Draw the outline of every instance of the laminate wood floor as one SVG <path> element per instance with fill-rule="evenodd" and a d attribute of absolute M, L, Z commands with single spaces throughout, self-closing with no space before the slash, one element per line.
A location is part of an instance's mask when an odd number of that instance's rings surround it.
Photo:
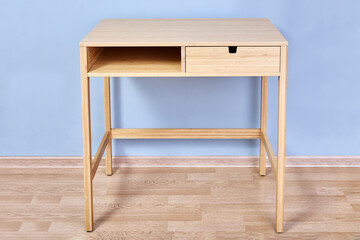
<path fill-rule="evenodd" d="M 94 180 L 94 203 L 95 231 L 90 233 L 84 231 L 83 185 L 81 168 L 43 168 L 39 169 L 25 168 L 0 169 L 0 239 L 327 239 L 360 239 L 360 168 L 290 168 L 286 168 L 285 203 L 285 233 L 277 234 L 274 229 L 275 199 L 275 182 L 270 168 L 266 177 L 258 176 L 258 168 L 129 168 L 117 169 L 113 176 L 105 176 L 105 168 L 100 168 Z"/>

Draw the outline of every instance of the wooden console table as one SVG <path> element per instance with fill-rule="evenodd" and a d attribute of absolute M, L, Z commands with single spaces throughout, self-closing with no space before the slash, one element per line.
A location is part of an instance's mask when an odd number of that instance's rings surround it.
<path fill-rule="evenodd" d="M 85 225 L 86 231 L 93 231 L 93 191 L 92 182 L 103 155 L 106 149 L 106 175 L 112 175 L 112 139 L 260 139 L 260 148 L 259 167 L 260 175 L 265 175 L 266 154 L 271 164 L 276 181 L 276 232 L 283 232 L 284 204 L 284 176 L 285 142 L 287 49 L 288 42 L 277 30 L 268 19 L 107 19 L 101 21 L 80 43 L 81 90 L 82 112 L 85 209 Z M 227 76 L 261 76 L 261 114 L 260 127 L 251 129 L 133 129 L 111 128 L 110 105 L 110 90 L 109 77 L 131 77 L 135 76 L 148 77 Z M 91 142 L 89 77 L 103 77 L 104 85 L 105 132 L 99 147 L 94 158 L 92 159 Z M 278 111 L 277 158 L 274 154 L 266 132 L 267 96 L 268 76 L 278 76 Z"/>

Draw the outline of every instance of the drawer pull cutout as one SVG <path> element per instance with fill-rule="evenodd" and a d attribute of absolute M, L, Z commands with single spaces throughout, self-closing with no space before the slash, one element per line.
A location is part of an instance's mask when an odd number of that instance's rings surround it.
<path fill-rule="evenodd" d="M 237 46 L 229 46 L 228 49 L 229 49 L 229 53 L 236 53 L 237 51 Z"/>

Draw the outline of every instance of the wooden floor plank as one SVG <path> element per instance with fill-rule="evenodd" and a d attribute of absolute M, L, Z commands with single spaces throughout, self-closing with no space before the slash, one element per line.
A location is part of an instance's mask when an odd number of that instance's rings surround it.
<path fill-rule="evenodd" d="M 285 233 L 279 234 L 274 232 L 275 192 L 275 181 L 269 168 L 266 178 L 259 176 L 257 168 L 137 168 L 115 169 L 113 177 L 105 176 L 105 169 L 100 168 L 94 180 L 94 207 L 95 231 L 91 233 L 84 232 L 82 168 L 60 169 L 54 168 L 34 169 L 28 168 L 0 170 L 0 239 L 163 239 L 319 239 L 360 239 L 360 168 L 308 168 L 286 168 L 285 203 Z"/>

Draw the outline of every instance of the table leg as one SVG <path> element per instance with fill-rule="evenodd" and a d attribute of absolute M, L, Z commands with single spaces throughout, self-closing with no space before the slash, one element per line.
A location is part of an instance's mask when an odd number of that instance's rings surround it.
<path fill-rule="evenodd" d="M 277 170 L 276 197 L 276 232 L 283 232 L 284 218 L 284 191 L 285 157 L 285 141 L 286 107 L 286 90 L 287 58 L 287 47 L 282 45 L 281 50 L 281 71 L 278 82 L 278 123 L 277 146 Z"/>
<path fill-rule="evenodd" d="M 110 131 L 111 129 L 111 117 L 110 92 L 110 78 L 105 76 L 103 80 L 104 84 L 104 104 L 105 124 L 105 131 Z M 112 142 L 110 138 L 108 145 L 107 143 L 106 152 L 106 173 L 108 176 L 112 175 Z"/>
<path fill-rule="evenodd" d="M 84 185 L 85 207 L 85 225 L 86 231 L 93 231 L 93 198 L 92 175 L 92 162 L 91 139 L 91 132 L 90 109 L 90 94 L 89 79 L 87 76 L 86 51 L 86 47 L 80 47 L 80 53 L 81 75 L 81 91 L 82 113 L 83 142 L 83 153 L 84 175 Z"/>
<path fill-rule="evenodd" d="M 261 80 L 261 105 L 260 124 L 260 128 L 261 132 L 265 132 L 266 134 L 267 110 L 267 89 L 268 77 L 262 75 Z M 265 147 L 264 140 L 263 138 L 260 138 L 260 146 L 259 163 L 260 175 L 265 177 L 266 173 L 266 151 Z"/>

